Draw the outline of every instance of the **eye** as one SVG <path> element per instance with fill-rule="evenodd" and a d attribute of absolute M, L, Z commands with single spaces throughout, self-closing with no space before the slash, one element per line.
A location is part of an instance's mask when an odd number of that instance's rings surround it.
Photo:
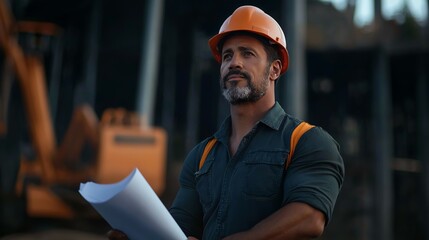
<path fill-rule="evenodd" d="M 230 53 L 224 53 L 222 56 L 222 61 L 226 61 L 231 59 L 232 58 L 232 54 Z"/>
<path fill-rule="evenodd" d="M 243 56 L 248 57 L 254 56 L 254 55 L 252 51 L 244 51 L 243 54 Z"/>

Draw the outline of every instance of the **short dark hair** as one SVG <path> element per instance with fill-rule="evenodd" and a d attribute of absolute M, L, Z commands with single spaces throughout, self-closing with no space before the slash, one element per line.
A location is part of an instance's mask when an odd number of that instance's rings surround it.
<path fill-rule="evenodd" d="M 247 31 L 237 31 L 229 34 L 223 38 L 219 41 L 218 46 L 219 52 L 221 52 L 223 45 L 227 39 L 228 39 L 233 36 L 242 35 L 246 35 L 255 38 L 261 42 L 264 48 L 267 55 L 267 60 L 271 63 L 276 60 L 281 60 L 278 47 L 275 45 L 270 43 L 268 39 L 260 35 Z"/>

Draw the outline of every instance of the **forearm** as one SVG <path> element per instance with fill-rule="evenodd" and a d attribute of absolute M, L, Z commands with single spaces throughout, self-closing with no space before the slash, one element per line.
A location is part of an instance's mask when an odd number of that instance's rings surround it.
<path fill-rule="evenodd" d="M 324 229 L 325 221 L 324 214 L 308 205 L 303 203 L 290 203 L 277 211 L 247 231 L 238 233 L 224 238 L 224 240 L 253 239 L 278 239 L 299 240 L 316 238 L 321 235 Z"/>

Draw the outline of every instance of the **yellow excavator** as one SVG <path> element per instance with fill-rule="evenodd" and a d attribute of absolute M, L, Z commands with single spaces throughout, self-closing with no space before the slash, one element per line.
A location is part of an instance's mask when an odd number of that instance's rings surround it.
<path fill-rule="evenodd" d="M 87 105 L 78 106 L 74 111 L 69 125 L 63 139 L 57 141 L 51 116 L 48 98 L 43 55 L 37 51 L 24 51 L 17 40 L 22 33 L 32 36 L 35 48 L 42 38 L 55 37 L 59 30 L 57 25 L 47 22 L 20 22 L 15 20 L 4 0 L 0 0 L 0 54 L 4 54 L 4 62 L 7 69 L 15 74 L 23 100 L 31 145 L 35 153 L 35 159 L 29 159 L 23 153 L 20 160 L 16 191 L 17 195 L 26 195 L 26 214 L 31 217 L 39 217 L 71 219 L 75 217 L 76 213 L 71 206 L 53 191 L 54 186 L 66 186 L 78 190 L 80 182 L 93 181 L 100 183 L 110 183 L 118 181 L 127 176 L 134 168 L 138 168 L 158 195 L 164 193 L 166 174 L 166 163 L 167 135 L 164 129 L 150 126 L 143 121 L 144 117 L 132 112 L 119 108 L 105 110 L 99 120 L 91 106 Z M 85 145 L 89 145 L 94 153 L 94 158 L 91 164 L 81 167 L 80 157 Z M 7 124 L 2 116 L 0 120 L 0 136 L 8 133 Z M 38 179 L 31 181 L 27 179 Z"/>

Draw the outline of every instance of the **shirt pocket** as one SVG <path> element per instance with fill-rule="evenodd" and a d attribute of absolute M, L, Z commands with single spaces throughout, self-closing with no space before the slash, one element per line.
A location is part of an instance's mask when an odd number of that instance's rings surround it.
<path fill-rule="evenodd" d="M 207 159 L 201 169 L 195 173 L 196 190 L 197 190 L 200 200 L 204 210 L 205 211 L 211 203 L 213 198 L 213 194 L 211 190 L 213 185 L 212 175 L 212 171 L 211 171 L 214 160 L 212 157 L 211 159 Z"/>
<path fill-rule="evenodd" d="M 244 192 L 247 198 L 262 201 L 267 200 L 271 200 L 279 196 L 282 190 L 282 182 L 284 170 L 284 165 L 288 153 L 284 151 L 264 151 L 258 152 L 250 153 L 244 162 L 246 170 L 246 182 Z"/>

